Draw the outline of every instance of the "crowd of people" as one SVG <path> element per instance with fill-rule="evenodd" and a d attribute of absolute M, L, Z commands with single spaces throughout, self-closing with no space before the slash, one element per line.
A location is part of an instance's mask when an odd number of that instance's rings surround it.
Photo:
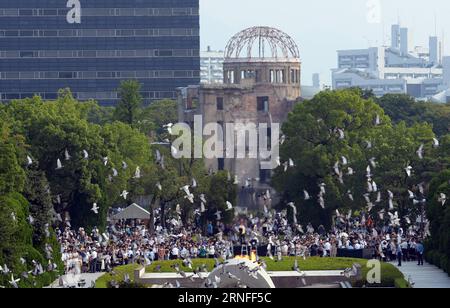
<path fill-rule="evenodd" d="M 82 228 L 75 231 L 68 228 L 56 231 L 61 246 L 62 257 L 67 273 L 77 273 L 109 271 L 116 266 L 136 263 L 148 265 L 157 260 L 212 258 L 230 259 L 240 254 L 242 246 L 249 246 L 245 251 L 250 251 L 250 246 L 261 256 L 267 256 L 275 260 L 280 260 L 287 256 L 295 256 L 303 258 L 314 257 L 336 257 L 343 251 L 347 252 L 364 250 L 369 257 L 376 258 L 387 262 L 397 260 L 399 264 L 406 261 L 415 261 L 423 265 L 424 248 L 422 243 L 423 235 L 420 226 L 411 226 L 407 231 L 399 227 L 387 226 L 379 228 L 360 223 L 359 218 L 348 219 L 335 225 L 328 231 L 322 226 L 315 228 L 310 224 L 305 227 L 289 224 L 286 214 L 273 212 L 273 214 L 260 217 L 240 217 L 231 224 L 227 225 L 221 222 L 208 222 L 206 229 L 202 230 L 199 225 L 195 223 L 184 225 L 178 222 L 168 221 L 168 228 L 163 228 L 159 225 L 150 233 L 147 222 L 133 221 L 125 221 L 111 222 L 104 233 L 95 228 L 89 233 Z"/>

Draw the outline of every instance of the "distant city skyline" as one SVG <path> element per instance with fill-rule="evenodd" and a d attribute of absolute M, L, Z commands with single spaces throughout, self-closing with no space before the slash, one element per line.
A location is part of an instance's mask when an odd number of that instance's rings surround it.
<path fill-rule="evenodd" d="M 312 75 L 319 72 L 322 83 L 331 85 L 331 69 L 336 66 L 337 58 L 336 50 L 364 48 L 390 44 L 390 26 L 398 22 L 403 26 L 410 28 L 410 35 L 411 47 L 418 46 L 428 46 L 428 36 L 437 34 L 440 39 L 444 38 L 444 48 L 443 55 L 450 55 L 450 38 L 444 29 L 450 29 L 450 20 L 446 19 L 445 15 L 450 8 L 450 2 L 442 0 L 417 1 L 399 0 L 343 0 L 339 1 L 325 0 L 308 1 L 302 0 L 281 0 L 276 2 L 272 0 L 247 0 L 243 1 L 231 0 L 224 1 L 212 0 L 200 0 L 201 32 L 201 47 L 203 51 L 209 46 L 215 50 L 223 50 L 230 37 L 244 28 L 257 25 L 264 25 L 277 27 L 291 35 L 299 46 L 302 63 L 302 83 L 306 85 L 312 84 Z M 376 8 L 379 4 L 379 17 Z"/>

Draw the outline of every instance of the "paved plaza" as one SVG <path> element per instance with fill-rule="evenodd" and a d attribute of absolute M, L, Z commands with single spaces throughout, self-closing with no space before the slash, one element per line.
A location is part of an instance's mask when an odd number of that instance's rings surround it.
<path fill-rule="evenodd" d="M 422 266 L 419 267 L 415 262 L 405 262 L 399 268 L 405 276 L 405 279 L 411 278 L 414 283 L 414 288 L 450 288 L 450 277 L 443 271 L 437 267 L 433 265 L 426 263 Z M 396 266 L 398 263 L 392 263 Z"/>

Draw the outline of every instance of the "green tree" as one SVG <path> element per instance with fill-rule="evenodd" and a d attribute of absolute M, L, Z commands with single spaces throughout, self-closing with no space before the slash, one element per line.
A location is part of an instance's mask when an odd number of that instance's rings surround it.
<path fill-rule="evenodd" d="M 226 211 L 226 202 L 229 201 L 235 206 L 237 201 L 237 187 L 232 183 L 234 182 L 228 180 L 228 176 L 226 171 L 221 171 L 211 176 L 211 181 L 209 190 L 207 194 L 208 198 L 208 206 L 207 219 L 210 220 L 215 221 L 216 217 L 214 215 L 217 210 L 221 211 L 223 214 L 225 224 L 231 222 L 234 218 L 234 211 Z"/>
<path fill-rule="evenodd" d="M 17 146 L 20 141 L 21 137 L 17 137 L 16 141 L 10 135 L 10 131 L 5 122 L 3 122 L 0 127 L 0 195 L 6 194 L 10 192 L 19 191 L 23 189 L 25 178 L 25 174 L 19 163 L 18 159 L 16 154 L 18 149 Z"/>
<path fill-rule="evenodd" d="M 45 241 L 45 232 L 46 226 L 52 226 L 52 219 L 53 207 L 52 198 L 50 192 L 50 186 L 43 172 L 39 170 L 31 169 L 28 171 L 26 183 L 24 191 L 24 196 L 30 204 L 29 212 L 34 221 L 33 226 L 34 230 L 33 235 L 33 244 L 38 247 L 42 245 Z"/>
<path fill-rule="evenodd" d="M 114 112 L 114 119 L 126 123 L 130 125 L 134 125 L 138 116 L 143 101 L 142 97 L 140 93 L 141 85 L 138 81 L 134 80 L 130 80 L 128 81 L 123 81 L 120 86 L 119 91 L 119 95 L 120 99 L 118 103 Z"/>
<path fill-rule="evenodd" d="M 427 248 L 435 251 L 445 256 L 450 256 L 450 237 L 449 233 L 450 225 L 450 214 L 449 199 L 443 206 L 440 200 L 440 194 L 442 193 L 446 195 L 448 200 L 450 195 L 450 134 L 445 136 L 441 140 L 441 146 L 439 147 L 437 156 L 440 158 L 439 163 L 440 171 L 436 172 L 429 186 L 429 202 L 426 208 L 427 212 L 427 217 L 430 222 L 431 239 L 429 245 Z M 447 272 L 450 272 L 450 263 L 448 263 L 446 267 Z M 428 260 L 435 263 L 433 260 Z"/>
<path fill-rule="evenodd" d="M 387 115 L 391 118 L 394 123 L 398 123 L 404 120 L 410 127 L 416 123 L 426 122 L 433 125 L 433 129 L 436 134 L 440 136 L 450 133 L 450 104 L 438 104 L 430 102 L 421 102 L 417 101 L 411 96 L 403 94 L 388 94 L 376 100 L 377 102 L 385 111 Z"/>
<path fill-rule="evenodd" d="M 24 189 L 35 189 L 30 187 L 29 176 L 21 167 L 22 161 L 26 161 L 24 155 L 25 144 L 23 142 L 23 137 L 19 135 L 12 135 L 10 130 L 6 126 L 5 122 L 2 121 L 0 140 L 0 180 L 0 264 L 7 265 L 16 278 L 20 277 L 21 281 L 19 283 L 19 287 L 41 287 L 50 284 L 61 272 L 63 268 L 59 251 L 59 247 L 54 234 L 50 237 L 35 244 L 34 239 L 40 238 L 39 232 L 31 225 L 28 218 L 30 214 L 31 207 L 29 203 L 22 194 Z M 26 278 L 20 276 L 21 273 L 30 271 L 33 267 L 32 260 L 39 262 L 45 267 L 48 261 L 47 257 L 44 253 L 44 247 L 46 243 L 50 244 L 53 250 L 50 260 L 58 264 L 58 270 L 53 272 L 49 272 L 34 278 Z M 11 287 L 7 281 L 10 276 L 4 275 L 0 275 L 0 285 Z M 6 114 L 0 110 L 0 119 L 6 120 Z M 50 224 L 47 230 L 52 233 Z M 45 213 L 39 213 L 39 215 L 45 216 Z"/>
<path fill-rule="evenodd" d="M 432 144 L 433 133 L 430 126 L 423 124 L 409 128 L 403 123 L 393 127 L 389 118 L 372 99 L 365 99 L 358 89 L 335 91 L 324 91 L 311 100 L 299 103 L 289 115 L 288 120 L 282 128 L 287 140 L 281 148 L 281 162 L 287 162 L 290 157 L 296 166 L 284 172 L 283 168 L 277 168 L 273 182 L 277 190 L 283 193 L 281 207 L 290 202 L 295 202 L 299 208 L 300 221 L 304 223 L 324 224 L 329 226 L 336 209 L 350 209 L 367 211 L 364 195 L 368 189 L 366 173 L 367 166 L 371 166 L 372 178 L 383 193 L 383 201 L 372 210 L 371 215 L 383 208 L 388 210 L 387 189 L 395 193 L 396 210 L 404 214 L 410 214 L 412 201 L 408 197 L 408 190 L 416 189 L 416 185 L 423 179 L 424 174 L 434 163 Z M 325 210 L 320 207 L 318 201 L 319 183 L 326 183 Z M 423 142 L 427 158 L 421 161 L 415 152 Z M 413 176 L 407 178 L 405 168 L 409 165 L 414 166 Z M 334 166 L 337 162 L 342 174 L 342 182 L 334 171 Z M 305 201 L 303 197 L 303 190 L 307 190 L 311 196 L 311 200 Z M 374 204 L 378 193 L 371 193 L 369 197 Z M 375 158 L 376 168 L 370 165 L 371 158 Z M 354 202 L 348 196 L 348 190 L 353 194 Z M 349 167 L 356 173 L 348 176 Z M 348 165 L 344 165 L 342 157 L 348 159 Z"/>
<path fill-rule="evenodd" d="M 82 226 L 87 228 L 97 226 L 101 228 L 105 226 L 107 210 L 113 205 L 125 201 L 119 197 L 121 190 L 130 189 L 132 182 L 134 187 L 139 185 L 139 180 L 133 179 L 137 165 L 144 169 L 151 163 L 150 146 L 147 137 L 124 123 L 117 122 L 101 126 L 88 121 L 89 110 L 93 107 L 78 103 L 68 91 L 62 91 L 57 101 L 45 102 L 38 97 L 25 100 L 12 102 L 3 107 L 3 111 L 12 119 L 12 123 L 15 133 L 24 135 L 27 143 L 31 146 L 29 153 L 38 163 L 38 169 L 44 171 L 49 182 L 53 200 L 60 194 L 61 204 L 55 204 L 56 210 L 61 213 L 67 211 L 71 214 L 74 227 Z M 101 208 L 98 215 L 90 211 L 94 202 Z M 56 164 L 58 159 L 62 162 L 63 168 L 58 170 Z M 122 170 L 122 162 L 126 162 L 128 166 L 127 170 Z M 65 155 L 66 150 L 69 154 L 71 159 L 66 160 Z M 84 158 L 84 150 L 89 154 L 88 160 Z M 118 170 L 118 175 L 114 177 L 114 169 Z"/>
<path fill-rule="evenodd" d="M 178 122 L 178 117 L 177 102 L 172 100 L 160 100 L 162 101 L 157 101 L 142 109 L 142 110 L 138 117 L 138 125 L 137 125 L 142 132 L 148 135 L 156 135 L 152 137 L 158 137 L 163 140 L 169 137 L 167 130 L 164 126 L 170 123 L 174 124 Z"/>

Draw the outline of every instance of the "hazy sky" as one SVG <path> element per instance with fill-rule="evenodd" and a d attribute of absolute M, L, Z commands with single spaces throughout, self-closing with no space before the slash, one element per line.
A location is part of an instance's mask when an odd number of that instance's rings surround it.
<path fill-rule="evenodd" d="M 450 55 L 450 18 L 446 17 L 450 11 L 450 1 L 444 0 L 307 0 L 200 0 L 202 49 L 209 45 L 214 49 L 223 50 L 229 38 L 241 30 L 255 25 L 276 27 L 292 36 L 299 46 L 303 68 L 302 79 L 303 84 L 312 84 L 311 75 L 316 72 L 321 74 L 322 83 L 330 83 L 331 77 L 330 69 L 336 66 L 336 50 L 342 49 L 363 48 L 381 45 L 384 41 L 387 45 L 390 41 L 390 25 L 400 20 L 401 25 L 410 28 L 411 46 L 421 45 L 428 46 L 428 35 L 435 35 L 437 27 L 437 35 L 444 37 L 445 54 Z M 379 19 L 376 14 L 368 14 L 375 11 L 369 9 L 375 7 L 373 3 L 379 3 L 381 9 Z"/>

